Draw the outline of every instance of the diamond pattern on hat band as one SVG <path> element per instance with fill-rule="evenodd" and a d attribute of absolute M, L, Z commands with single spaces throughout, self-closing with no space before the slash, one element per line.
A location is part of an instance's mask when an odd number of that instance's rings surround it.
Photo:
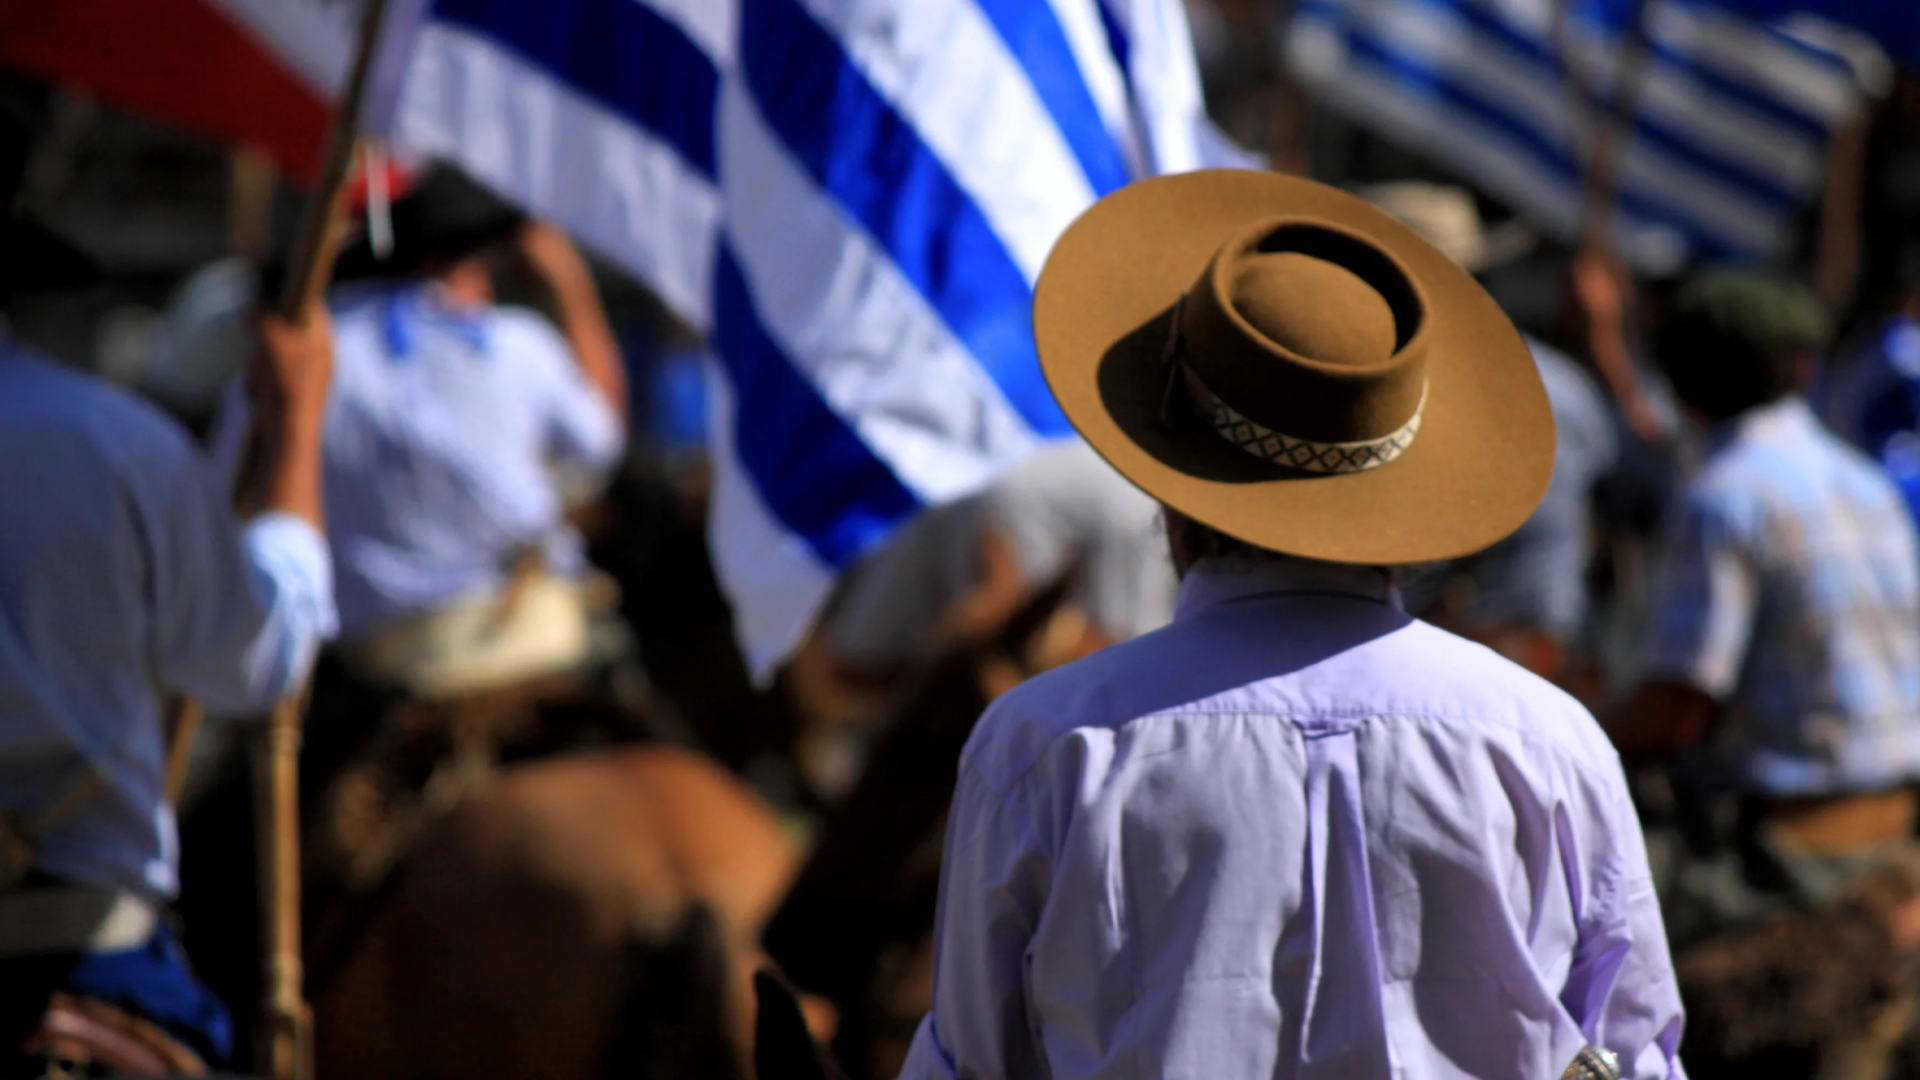
<path fill-rule="evenodd" d="M 1411 446 L 1421 426 L 1427 395 L 1426 384 L 1412 417 L 1404 425 L 1385 436 L 1369 440 L 1335 443 L 1318 442 L 1275 431 L 1251 420 L 1218 398 L 1188 366 L 1188 387 L 1196 393 L 1198 410 L 1220 435 L 1244 451 L 1268 461 L 1310 473 L 1333 475 L 1363 472 L 1392 462 Z"/>

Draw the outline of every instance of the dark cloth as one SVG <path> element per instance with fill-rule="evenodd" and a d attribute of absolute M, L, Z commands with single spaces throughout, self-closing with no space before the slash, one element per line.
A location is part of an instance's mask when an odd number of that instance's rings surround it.
<path fill-rule="evenodd" d="M 16 1051 L 34 1031 L 55 991 L 98 1000 L 150 1021 L 187 1045 L 211 1065 L 227 1064 L 233 1049 L 233 1025 L 225 1006 L 195 978 L 175 937 L 163 922 L 145 946 L 129 950 L 97 954 L 63 953 L 0 958 L 0 1045 Z"/>

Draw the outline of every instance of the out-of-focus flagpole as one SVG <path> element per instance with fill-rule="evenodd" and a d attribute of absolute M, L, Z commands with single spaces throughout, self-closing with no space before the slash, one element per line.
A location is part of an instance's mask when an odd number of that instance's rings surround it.
<path fill-rule="evenodd" d="M 304 997 L 300 907 L 300 846 L 298 765 L 305 694 L 302 690 L 279 701 L 255 742 L 254 777 L 264 964 L 257 1069 L 275 1080 L 309 1080 L 312 1074 L 311 1012 Z M 346 182 L 356 157 L 359 121 L 388 0 L 365 0 L 347 81 L 332 119 L 320 168 L 302 215 L 277 307 L 283 317 L 300 323 L 323 298 L 343 223 Z M 258 442 L 251 457 L 260 458 Z"/>
<path fill-rule="evenodd" d="M 1650 52 L 1645 24 L 1647 0 L 1633 0 L 1629 20 L 1623 29 L 1610 83 L 1589 74 L 1573 44 L 1573 0 L 1554 0 L 1552 33 L 1566 79 L 1571 139 L 1582 173 L 1581 224 L 1581 249 L 1605 255 L 1612 252 L 1612 223 L 1620 161 L 1632 137 L 1632 126 L 1648 64 Z"/>

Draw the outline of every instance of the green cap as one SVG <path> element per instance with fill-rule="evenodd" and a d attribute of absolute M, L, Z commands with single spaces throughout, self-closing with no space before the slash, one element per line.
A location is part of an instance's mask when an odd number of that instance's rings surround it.
<path fill-rule="evenodd" d="M 1693 340 L 1712 343 L 1752 356 L 1793 354 L 1823 346 L 1830 335 L 1830 324 L 1818 300 L 1805 287 L 1749 271 L 1713 269 L 1690 280 L 1677 292 L 1669 318 L 1676 328 L 1685 328 Z"/>

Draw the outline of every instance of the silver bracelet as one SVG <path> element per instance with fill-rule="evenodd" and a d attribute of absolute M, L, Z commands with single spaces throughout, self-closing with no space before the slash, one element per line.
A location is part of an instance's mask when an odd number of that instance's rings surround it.
<path fill-rule="evenodd" d="M 1562 1074 L 1561 1080 L 1619 1080 L 1620 1068 L 1618 1055 L 1606 1049 L 1589 1046 L 1582 1049 Z"/>

